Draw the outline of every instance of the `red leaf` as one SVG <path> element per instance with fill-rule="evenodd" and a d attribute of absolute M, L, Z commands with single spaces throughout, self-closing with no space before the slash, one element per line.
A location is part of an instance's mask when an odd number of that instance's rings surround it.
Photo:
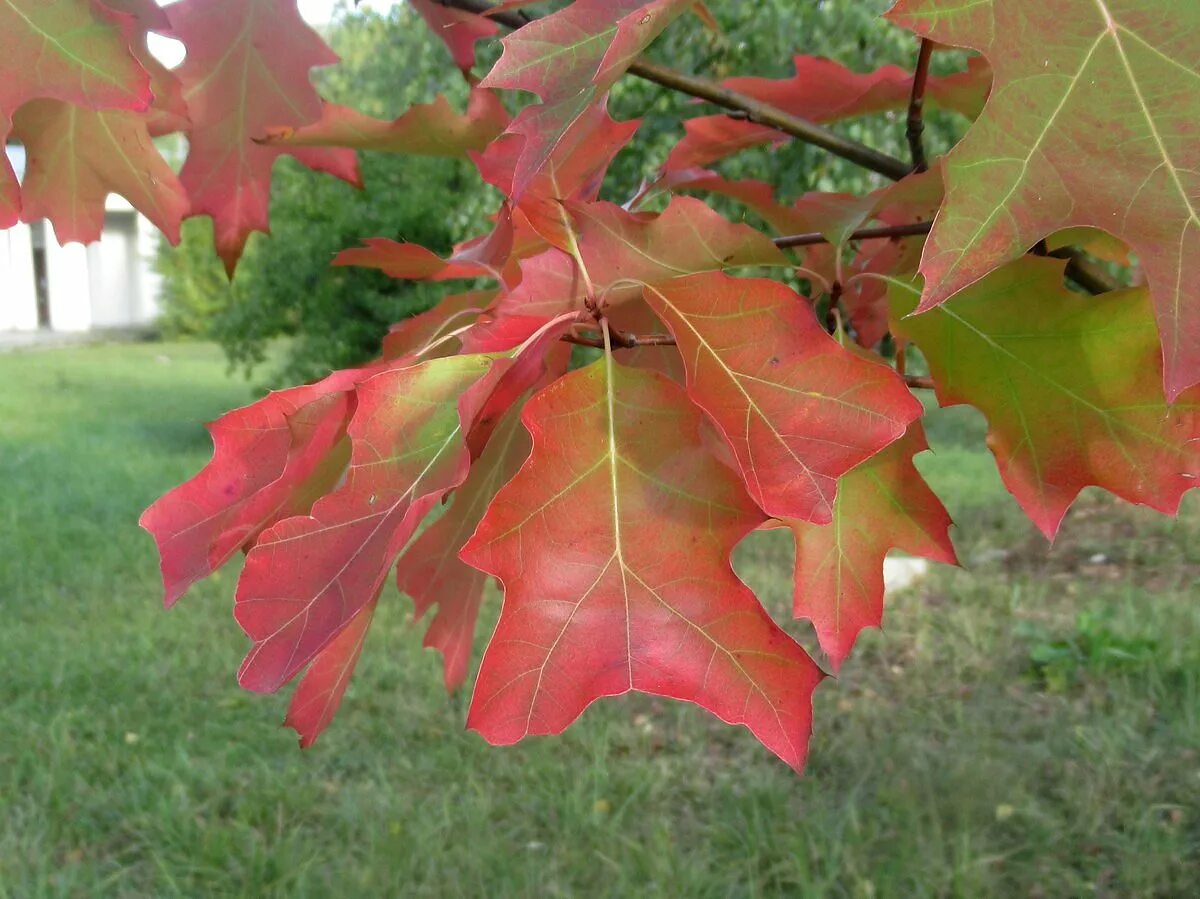
<path fill-rule="evenodd" d="M 929 448 L 920 422 L 911 424 L 906 435 L 846 474 L 839 481 L 831 524 L 819 525 L 789 520 L 796 542 L 794 609 L 797 617 L 812 620 L 821 645 L 836 670 L 848 655 L 861 630 L 881 624 L 884 599 L 883 561 L 892 548 L 948 564 L 958 563 L 948 532 L 951 518 L 911 462 L 914 455 Z"/>
<path fill-rule="evenodd" d="M 692 4 L 693 0 L 577 0 L 571 6 L 534 21 L 503 38 L 503 55 L 480 85 L 487 87 L 527 90 L 539 95 L 543 103 L 522 110 L 507 131 L 524 139 L 515 171 L 511 200 L 518 202 L 569 130 L 669 23 Z"/>
<path fill-rule="evenodd" d="M 811 694 L 822 674 L 813 662 L 769 617 L 728 565 L 731 548 L 763 519 L 732 474 L 709 454 L 699 439 L 700 417 L 677 386 L 659 375 L 614 366 L 610 359 L 569 375 L 537 394 L 522 417 L 533 438 L 534 452 L 515 478 L 501 490 L 461 555 L 466 562 L 503 580 L 506 595 L 499 623 L 484 657 L 467 722 L 491 743 L 510 744 L 529 734 L 559 733 L 595 699 L 634 690 L 696 703 L 727 722 L 745 725 L 770 749 L 798 770 L 803 764 L 811 723 Z"/>
<path fill-rule="evenodd" d="M 357 160 L 353 151 L 312 148 L 286 149 L 259 145 L 256 141 L 278 126 L 297 128 L 319 120 L 322 105 L 308 78 L 311 67 L 335 63 L 338 59 L 300 17 L 293 0 L 182 0 L 167 9 L 175 36 L 187 46 L 187 57 L 178 70 L 192 119 L 188 156 L 180 176 L 192 200 L 191 214 L 212 216 L 217 250 L 231 275 L 251 231 L 267 231 L 271 170 L 276 158 L 286 151 L 309 167 L 358 184 Z"/>
<path fill-rule="evenodd" d="M 271 692 L 291 678 L 335 638 L 378 593 L 390 567 L 429 510 L 467 477 L 471 456 L 481 450 L 492 425 L 489 416 L 497 417 L 541 376 L 544 357 L 553 341 L 555 322 L 508 354 L 444 357 L 385 371 L 357 385 L 357 404 L 348 428 L 353 449 L 345 483 L 314 504 L 310 515 L 285 519 L 264 532 L 248 555 L 238 588 L 234 615 L 255 644 L 239 671 L 239 683 L 256 692 Z"/>
<path fill-rule="evenodd" d="M 674 334 L 687 371 L 689 397 L 707 412 L 732 447 L 751 495 L 770 516 L 823 523 L 831 520 L 836 479 L 901 436 L 909 423 L 919 417 L 923 408 L 892 370 L 845 349 L 821 329 L 809 305 L 783 283 L 756 279 L 736 279 L 718 272 L 677 279 L 645 290 L 645 298 Z"/>
<path fill-rule="evenodd" d="M 564 134 L 515 206 L 541 236 L 561 250 L 568 250 L 570 225 L 563 207 L 565 202 L 593 202 L 598 195 L 603 177 L 612 161 L 637 130 L 640 121 L 617 123 L 606 113 L 605 103 L 601 102 L 587 108 Z M 510 196 L 524 141 L 519 135 L 506 134 L 473 158 L 483 179 Z"/>
<path fill-rule="evenodd" d="M 286 519 L 265 532 L 248 555 L 238 588 L 234 615 L 254 644 L 239 673 L 239 682 L 248 689 L 264 693 L 277 689 L 306 665 L 377 596 L 389 568 L 431 506 L 466 477 L 469 461 L 463 435 L 497 370 L 492 357 L 453 356 L 382 373 L 358 386 L 357 407 L 348 429 L 353 447 L 346 483 L 316 503 L 309 516 Z"/>
<path fill-rule="evenodd" d="M 426 312 L 407 318 L 393 326 L 383 341 L 383 356 L 387 359 L 395 359 L 414 353 L 459 328 L 470 324 L 487 309 L 495 298 L 495 291 L 486 290 L 469 292 L 447 296 L 437 305 Z M 449 355 L 455 348 L 455 344 L 447 340 L 444 352 L 433 351 L 438 355 Z"/>
<path fill-rule="evenodd" d="M 456 65 L 465 75 L 475 66 L 475 46 L 478 41 L 495 35 L 499 29 L 497 24 L 484 17 L 460 10 L 444 6 L 432 0 L 408 0 L 426 22 L 431 32 L 444 42 Z"/>
<path fill-rule="evenodd" d="M 301 748 L 309 748 L 331 722 L 339 707 L 357 663 L 374 614 L 376 600 L 372 600 L 352 618 L 350 622 L 318 655 L 294 691 L 284 723 L 299 734 Z"/>
<path fill-rule="evenodd" d="M 514 234 L 508 207 L 502 207 L 495 228 L 488 235 L 459 245 L 449 259 L 443 259 L 424 247 L 416 244 L 398 242 L 384 238 L 363 239 L 365 246 L 341 251 L 332 262 L 336 266 L 353 266 L 378 269 L 391 277 L 400 279 L 438 281 L 489 277 L 512 284 L 520 277 L 514 259 L 511 263 Z"/>
<path fill-rule="evenodd" d="M 796 74 L 788 79 L 741 77 L 724 80 L 723 86 L 815 123 L 829 123 L 868 114 L 897 109 L 908 104 L 912 87 L 912 72 L 891 64 L 868 74 L 859 74 L 832 60 L 821 57 L 797 55 L 794 59 Z M 686 136 L 674 147 L 663 167 L 668 171 L 702 167 L 747 148 L 766 143 L 783 143 L 791 138 L 774 128 L 723 115 L 693 118 L 684 123 Z M 982 59 L 972 59 L 967 70 L 950 76 L 929 78 L 926 97 L 931 104 L 951 108 L 973 117 L 982 108 L 991 80 L 991 70 Z"/>
<path fill-rule="evenodd" d="M 270 129 L 265 139 L 258 141 L 261 145 L 291 147 L 345 147 L 354 149 L 428 156 L 465 157 L 469 152 L 482 150 L 503 131 L 509 120 L 507 113 L 494 92 L 484 89 L 474 89 L 471 93 L 466 114 L 459 114 L 441 94 L 432 103 L 415 105 L 391 122 L 370 117 L 350 108 L 330 103 L 323 103 L 321 118 L 315 123 L 297 128 L 283 127 Z"/>
<path fill-rule="evenodd" d="M 474 531 L 497 490 L 510 479 L 528 455 L 530 446 L 526 432 L 519 426 L 519 415 L 513 410 L 505 418 L 462 486 L 456 490 L 450 509 L 415 540 L 400 559 L 397 570 L 399 589 L 413 598 L 417 616 L 421 617 L 436 604 L 437 612 L 425 635 L 424 646 L 437 648 L 444 656 L 444 678 L 447 689 L 453 691 L 463 684 L 467 676 L 476 624 L 487 576 L 460 560 L 458 552 Z"/>
<path fill-rule="evenodd" d="M 212 573 L 270 523 L 318 468 L 343 435 L 354 403 L 349 391 L 364 371 L 337 372 L 319 383 L 276 392 L 251 405 L 228 413 L 208 427 L 215 447 L 212 461 L 195 477 L 164 495 L 142 514 L 139 524 L 154 536 L 160 554 L 166 606 L 172 606 L 191 585 Z"/>
<path fill-rule="evenodd" d="M 153 144 L 148 128 L 149 119 L 144 114 L 121 110 L 90 110 L 56 100 L 38 100 L 25 104 L 13 118 L 13 133 L 27 148 L 27 165 L 21 188 L 23 221 L 50 220 L 60 243 L 98 241 L 105 221 L 105 199 L 110 192 L 120 194 L 160 230 L 172 244 L 179 242 L 180 223 L 190 204 L 179 178 Z"/>

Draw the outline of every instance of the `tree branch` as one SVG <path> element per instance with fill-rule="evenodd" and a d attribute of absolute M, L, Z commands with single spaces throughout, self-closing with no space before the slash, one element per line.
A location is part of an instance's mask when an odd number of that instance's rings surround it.
<path fill-rule="evenodd" d="M 676 346 L 675 338 L 669 334 L 657 334 L 637 335 L 613 330 L 610 324 L 610 341 L 619 348 L 630 349 L 645 346 Z M 568 333 L 559 338 L 564 342 L 577 345 L 603 349 L 605 345 L 602 337 L 596 337 L 584 335 L 577 335 Z"/>
<path fill-rule="evenodd" d="M 934 43 L 926 38 L 922 38 L 917 63 L 915 68 L 907 118 L 906 136 L 909 144 L 914 171 L 923 172 L 928 168 L 923 141 L 923 104 L 930 64 Z"/>
<path fill-rule="evenodd" d="M 1064 247 L 1046 254 L 1052 257 L 1067 260 L 1066 275 L 1078 285 L 1094 295 L 1124 288 L 1128 286 L 1115 280 L 1104 269 L 1087 257 L 1084 252 L 1073 247 Z"/>
<path fill-rule="evenodd" d="M 627 333 L 617 334 L 610 329 L 610 339 L 613 344 L 625 349 L 629 349 L 646 346 L 677 346 L 675 338 L 669 334 L 659 334 L 637 335 Z M 602 337 L 572 334 L 568 333 L 559 338 L 564 342 L 575 345 L 604 349 L 605 345 Z M 932 378 L 925 376 L 907 375 L 902 372 L 898 372 L 911 389 L 933 389 L 935 385 Z"/>
<path fill-rule="evenodd" d="M 894 226 L 885 226 L 860 229 L 851 233 L 848 240 L 856 240 L 916 236 L 928 234 L 932 226 L 932 222 L 926 221 Z M 828 239 L 820 232 L 805 233 L 774 238 L 775 245 L 780 248 L 789 248 L 828 243 Z"/>
<path fill-rule="evenodd" d="M 1052 257 L 1067 260 L 1066 276 L 1092 294 L 1099 294 L 1119 289 L 1125 286 L 1114 279 L 1102 268 L 1087 257 L 1084 252 L 1072 247 L 1064 247 L 1045 254 Z M 924 235 L 931 230 L 932 222 L 918 222 L 904 225 L 864 228 L 850 233 L 848 240 L 859 240 L 893 238 Z M 800 247 L 828 243 L 827 238 L 818 231 L 774 238 L 776 246 L 782 248 Z"/>
<path fill-rule="evenodd" d="M 770 127 L 894 180 L 902 178 L 911 171 L 911 166 L 901 160 L 844 137 L 824 127 L 701 77 L 685 74 L 640 58 L 629 67 L 628 72 L 643 79 L 742 114 L 746 120 Z M 434 0 L 441 5 L 479 14 L 489 11 L 491 4 L 485 0 Z M 514 29 L 521 27 L 534 19 L 510 12 L 501 12 L 490 16 L 494 21 Z"/>

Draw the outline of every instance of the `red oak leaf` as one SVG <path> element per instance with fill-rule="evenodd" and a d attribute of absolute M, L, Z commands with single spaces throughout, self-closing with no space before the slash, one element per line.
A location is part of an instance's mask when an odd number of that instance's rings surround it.
<path fill-rule="evenodd" d="M 344 484 L 314 504 L 310 515 L 285 519 L 263 533 L 249 553 L 238 587 L 234 616 L 254 643 L 238 674 L 241 685 L 256 692 L 272 692 L 300 671 L 377 597 L 389 569 L 428 510 L 466 477 L 469 461 L 463 435 L 496 372 L 494 357 L 452 356 L 388 371 L 358 385 L 356 410 L 349 426 L 353 454 Z"/>
<path fill-rule="evenodd" d="M 767 236 L 744 225 L 729 222 L 699 200 L 676 196 L 660 215 L 634 214 L 610 203 L 570 204 L 569 210 L 575 231 L 575 240 L 585 272 L 569 254 L 553 250 L 522 262 L 522 284 L 497 303 L 500 310 L 549 316 L 568 309 L 582 309 L 590 286 L 596 298 L 612 306 L 639 298 L 642 284 L 656 284 L 682 275 L 749 265 L 788 265 L 786 258 Z"/>
<path fill-rule="evenodd" d="M 495 494 L 514 474 L 528 455 L 530 446 L 527 434 L 519 424 L 519 414 L 514 410 L 508 413 L 480 458 L 473 465 L 466 481 L 456 490 L 449 510 L 421 534 L 404 553 L 397 566 L 399 589 L 413 598 L 417 617 L 422 617 L 436 604 L 437 611 L 426 632 L 423 645 L 436 648 L 443 656 L 445 686 L 452 692 L 466 681 L 477 618 L 488 576 L 464 563 L 459 557 L 459 551 L 474 531 Z"/>
<path fill-rule="evenodd" d="M 533 439 L 533 453 L 514 479 L 501 489 L 461 555 L 466 562 L 501 579 L 506 593 L 500 620 L 482 662 L 467 722 L 491 743 L 510 744 L 529 734 L 559 733 L 596 699 L 634 690 L 696 703 L 729 723 L 745 725 L 772 751 L 797 770 L 803 765 L 811 724 L 811 694 L 822 675 L 814 663 L 771 619 L 729 566 L 730 550 L 763 519 L 732 473 L 709 454 L 700 439 L 701 417 L 677 385 L 657 374 L 619 367 L 607 358 L 557 381 L 530 400 L 522 418 Z"/>
<path fill-rule="evenodd" d="M 835 669 L 845 660 L 862 629 L 880 626 L 884 601 L 883 562 L 889 550 L 896 549 L 948 564 L 958 563 L 948 532 L 951 518 L 911 462 L 914 455 L 929 448 L 920 422 L 910 425 L 907 434 L 839 479 L 831 524 L 817 525 L 800 521 L 788 521 L 796 540 L 794 612 L 798 618 L 811 619 L 821 645 Z"/>
<path fill-rule="evenodd" d="M 475 66 L 475 46 L 478 41 L 494 36 L 499 30 L 497 24 L 482 16 L 445 6 L 431 0 L 408 0 L 427 24 L 431 32 L 444 42 L 456 65 L 466 75 Z"/>
<path fill-rule="evenodd" d="M 0 146 L 8 139 L 16 110 L 28 101 L 40 98 L 74 104 L 82 108 L 142 111 L 148 108 L 152 98 L 149 74 L 130 50 L 137 42 L 134 18 L 89 0 L 6 0 L 0 7 L 0 54 L 4 58 L 5 76 L 0 82 Z M 21 201 L 15 175 L 6 156 L 0 153 L 0 228 L 8 228 L 20 219 Z"/>
<path fill-rule="evenodd" d="M 179 177 L 192 200 L 190 215 L 212 216 L 217 250 L 231 275 L 251 231 L 267 231 L 271 172 L 275 159 L 285 151 L 313 170 L 328 172 L 357 185 L 359 177 L 354 151 L 342 149 L 268 147 L 255 142 L 275 127 L 299 127 L 319 120 L 322 103 L 309 81 L 310 68 L 335 63 L 338 58 L 300 18 L 294 0 L 182 0 L 167 9 L 174 36 L 185 44 L 188 54 L 178 70 L 190 114 L 189 153 Z"/>
<path fill-rule="evenodd" d="M 172 606 L 191 585 L 214 572 L 272 522 L 317 471 L 343 436 L 353 407 L 352 386 L 370 370 L 355 370 L 336 373 L 315 384 L 276 392 L 248 406 L 228 413 L 208 427 L 215 447 L 212 461 L 192 479 L 167 493 L 142 514 L 139 524 L 154 536 L 160 554 L 166 606 Z"/>
<path fill-rule="evenodd" d="M 407 318 L 393 326 L 383 340 L 382 350 L 385 359 L 396 359 L 417 352 L 432 343 L 448 336 L 452 332 L 469 325 L 487 310 L 495 298 L 495 291 L 481 290 L 446 296 L 438 305 L 423 313 Z M 438 347 L 444 351 L 432 350 L 437 355 L 448 355 L 456 349 L 460 342 L 455 338 Z"/>
<path fill-rule="evenodd" d="M 503 55 L 480 85 L 487 87 L 515 89 L 533 92 L 544 102 L 522 109 L 507 131 L 524 139 L 509 198 L 517 203 L 570 129 L 668 24 L 691 5 L 694 0 L 577 0 L 569 7 L 533 21 L 502 39 Z"/>
<path fill-rule="evenodd" d="M 358 384 L 354 413 L 347 430 L 353 447 L 345 482 L 314 504 L 309 515 L 284 519 L 263 533 L 249 553 L 238 587 L 234 616 L 255 643 L 239 671 L 239 682 L 248 689 L 270 693 L 291 678 L 337 636 L 378 595 L 388 570 L 431 508 L 466 478 L 472 456 L 484 448 L 478 432 L 490 433 L 489 415 L 497 420 L 542 375 L 545 356 L 557 341 L 553 322 L 520 346 L 505 354 L 442 357 L 386 370 Z"/>
<path fill-rule="evenodd" d="M 309 748 L 332 721 L 340 705 L 361 653 L 374 613 L 377 600 L 372 600 L 353 617 L 350 622 L 316 657 L 294 691 L 284 723 L 299 734 L 301 748 Z"/>
<path fill-rule="evenodd" d="M 181 221 L 189 207 L 189 199 L 177 175 L 152 143 L 146 114 L 121 110 L 92 110 L 55 100 L 38 100 L 25 104 L 13 117 L 13 133 L 26 147 L 27 165 L 21 188 L 23 221 L 49 220 L 60 243 L 96 241 L 100 238 L 105 218 L 105 199 L 110 192 L 120 194 L 161 231 L 172 244 L 178 243 Z"/>
<path fill-rule="evenodd" d="M 737 77 L 721 82 L 724 86 L 802 118 L 822 124 L 903 107 L 909 102 L 912 86 L 912 72 L 891 64 L 868 74 L 859 74 L 832 60 L 820 57 L 799 55 L 794 58 L 796 74 L 788 79 Z M 771 127 L 722 115 L 694 118 L 684 123 L 686 135 L 673 149 L 663 167 L 669 171 L 704 166 L 752 146 L 789 141 L 790 137 Z M 931 104 L 953 109 L 974 117 L 983 105 L 991 80 L 991 71 L 982 59 L 972 59 L 967 70 L 954 75 L 929 78 L 926 97 Z"/>
<path fill-rule="evenodd" d="M 490 277 L 506 283 L 514 283 L 521 277 L 512 253 L 514 236 L 511 216 L 508 207 L 503 206 L 497 216 L 496 225 L 489 234 L 458 245 L 449 259 L 444 259 L 421 245 L 409 243 L 401 243 L 385 238 L 370 238 L 362 240 L 366 246 L 343 250 L 333 259 L 334 266 L 354 266 L 378 269 L 391 277 L 400 279 L 438 281 Z"/>
<path fill-rule="evenodd" d="M 1027 256 L 990 274 L 943 305 L 921 315 L 909 316 L 917 304 L 918 288 L 895 281 L 891 293 L 894 333 L 917 344 L 928 362 L 942 405 L 971 403 L 989 419 L 989 442 L 1005 483 L 1036 525 L 1052 539 L 1070 505 L 1085 486 L 1098 485 L 1125 499 L 1174 515 L 1184 492 L 1195 486 L 1200 472 L 1200 388 L 1191 389 L 1168 406 L 1161 383 L 1161 362 L 1147 289 L 1134 288 L 1086 298 L 1068 291 L 1062 284 L 1062 261 Z"/>
<path fill-rule="evenodd" d="M 770 516 L 825 523 L 831 520 L 837 478 L 899 438 L 923 409 L 893 370 L 845 349 L 822 329 L 808 304 L 784 284 L 758 279 L 737 279 L 715 271 L 645 288 L 645 298 L 675 336 L 687 372 L 689 397 L 709 415 L 732 448 L 751 495 Z"/>
<path fill-rule="evenodd" d="M 441 94 L 430 103 L 414 105 L 393 121 L 386 121 L 374 118 L 347 107 L 327 102 L 323 104 L 321 117 L 317 122 L 297 128 L 285 127 L 273 128 L 259 143 L 268 146 L 301 147 L 342 147 L 364 150 L 430 156 L 465 157 L 469 152 L 482 150 L 504 130 L 510 118 L 494 91 L 476 88 L 471 91 L 466 114 L 459 114 Z"/>
<path fill-rule="evenodd" d="M 1148 275 L 1163 348 L 1165 383 L 1170 400 L 1200 381 L 1200 157 L 1195 124 L 1200 118 L 1200 74 L 1193 39 L 1200 30 L 1200 4 L 1135 0 L 1058 0 L 1041 4 L 983 0 L 950 8 L 934 0 L 900 0 L 889 14 L 894 21 L 940 41 L 979 49 L 992 63 L 997 85 L 982 115 L 946 159 L 947 198 L 927 243 L 921 268 L 926 284 L 919 310 L 929 310 L 1021 254 L 1052 232 L 1074 226 L 1098 227 L 1127 241 Z"/>
<path fill-rule="evenodd" d="M 589 107 L 569 127 L 553 150 L 540 171 L 535 175 L 515 206 L 539 235 L 561 250 L 569 251 L 571 226 L 563 207 L 566 202 L 590 202 L 597 198 L 603 177 L 613 159 L 636 132 L 641 121 L 617 123 L 607 114 L 604 101 Z M 524 141 L 519 135 L 506 134 L 473 158 L 483 179 L 507 195 L 511 195 Z"/>

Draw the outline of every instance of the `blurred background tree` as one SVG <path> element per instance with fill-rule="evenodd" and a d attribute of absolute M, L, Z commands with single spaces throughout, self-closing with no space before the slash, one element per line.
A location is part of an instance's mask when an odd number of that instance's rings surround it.
<path fill-rule="evenodd" d="M 466 161 L 361 153 L 364 191 L 302 168 L 286 157 L 277 164 L 272 193 L 272 235 L 254 235 L 231 285 L 212 252 L 211 226 L 206 219 L 188 221 L 180 247 L 163 247 L 158 264 L 164 278 L 162 329 L 167 336 L 198 336 L 219 341 L 232 363 L 249 373 L 267 358 L 267 348 L 275 338 L 289 338 L 278 370 L 271 372 L 271 382 L 294 383 L 373 358 L 390 323 L 428 308 L 447 292 L 447 286 L 396 281 L 374 271 L 329 266 L 334 254 L 366 237 L 380 236 L 419 243 L 441 253 L 487 228 L 486 216 L 500 201 Z M 917 40 L 879 18 L 889 0 L 761 0 L 755 3 L 709 0 L 720 30 L 709 30 L 697 16 L 684 16 L 652 47 L 650 56 L 677 69 L 716 79 L 744 75 L 784 78 L 792 74 L 795 53 L 824 55 L 864 73 L 890 62 L 911 68 L 916 58 Z M 381 14 L 342 4 L 325 36 L 343 63 L 317 72 L 318 85 L 326 98 L 387 119 L 442 92 L 461 110 L 468 90 L 445 50 L 405 3 Z M 682 135 L 682 120 L 714 110 L 653 84 L 626 77 L 613 93 L 610 110 L 616 119 L 642 118 L 643 124 L 630 147 L 617 158 L 601 196 L 622 203 L 655 171 Z M 883 184 L 881 177 L 795 140 L 777 149 L 753 148 L 713 166 L 729 178 L 754 178 L 772 183 L 784 201 L 810 190 L 864 192 Z M 902 112 L 839 123 L 835 130 L 886 153 L 907 157 Z M 934 112 L 927 116 L 926 141 L 932 155 L 947 149 L 964 124 L 952 114 Z M 714 203 L 725 214 L 761 226 L 756 216 L 719 197 Z M 478 72 L 485 72 L 499 55 L 499 41 L 481 43 Z M 934 59 L 935 73 L 962 67 L 962 54 L 940 52 Z M 547 12 L 566 4 L 559 2 L 530 7 L 532 13 Z"/>

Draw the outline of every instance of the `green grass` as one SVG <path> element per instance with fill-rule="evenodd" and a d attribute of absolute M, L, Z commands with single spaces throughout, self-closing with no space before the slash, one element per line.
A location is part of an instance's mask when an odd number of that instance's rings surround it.
<path fill-rule="evenodd" d="M 230 617 L 233 569 L 195 590 L 173 611 L 161 610 L 153 545 L 134 523 L 142 507 L 205 463 L 210 445 L 200 424 L 250 397 L 208 346 L 140 345 L 0 355 L 0 896 L 858 896 L 1194 896 L 1200 869 L 1200 507 L 1190 502 L 1179 524 L 1088 494 L 1049 552 L 1008 499 L 982 446 L 980 421 L 965 409 L 934 414 L 930 428 L 935 451 L 920 463 L 961 524 L 956 538 L 968 570 L 941 570 L 890 604 L 886 633 L 870 632 L 840 678 L 821 687 L 808 772 L 797 778 L 741 729 L 726 728 L 693 707 L 638 696 L 601 703 L 564 736 L 494 750 L 463 729 L 466 698 L 442 693 L 437 658 L 421 650 L 404 601 L 388 595 L 340 716 L 315 748 L 302 753 L 280 723 L 288 698 L 246 695 L 233 682 L 246 641 Z M 742 551 L 738 568 L 775 611 L 788 602 L 789 550 L 777 533 Z"/>

